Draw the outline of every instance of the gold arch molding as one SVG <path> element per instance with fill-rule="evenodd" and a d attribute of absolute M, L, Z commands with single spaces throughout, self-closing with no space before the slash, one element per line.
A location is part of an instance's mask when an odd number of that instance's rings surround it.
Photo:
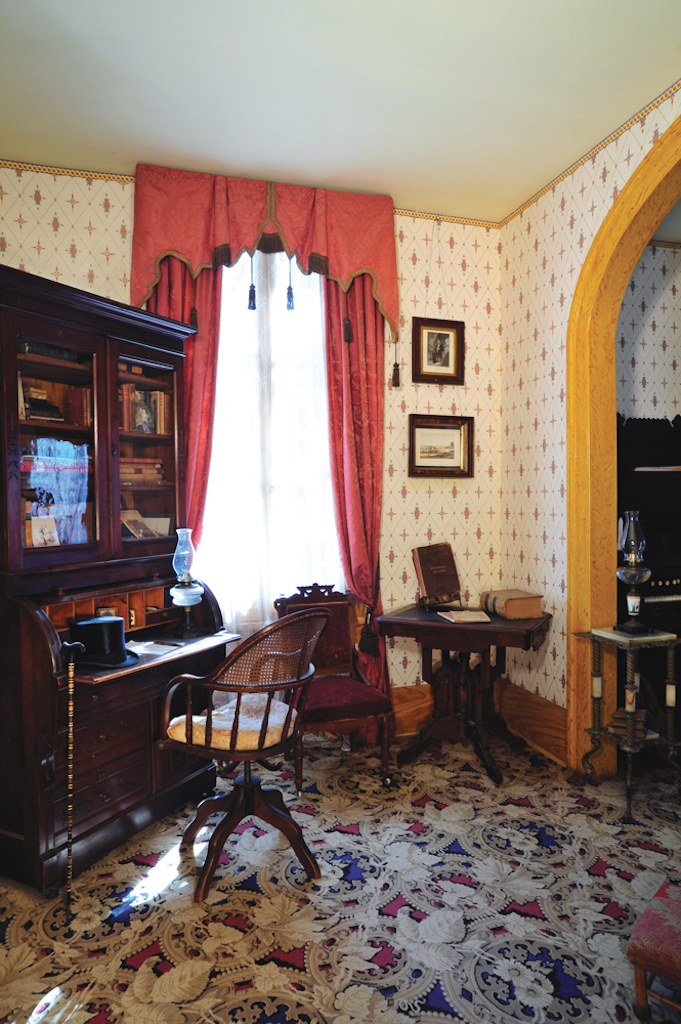
<path fill-rule="evenodd" d="M 574 638 L 574 633 L 616 622 L 616 535 L 617 511 L 616 440 L 616 330 L 623 294 L 641 254 L 662 220 L 681 197 L 681 114 L 660 138 L 630 178 L 602 224 L 590 248 L 579 278 L 569 318 L 567 339 L 568 537 L 568 763 L 575 768 L 591 742 L 584 729 L 591 724 L 591 656 L 588 642 Z M 616 706 L 615 659 L 612 650 L 604 651 L 603 667 L 604 683 L 603 715 L 609 716 Z M 600 771 L 612 772 L 615 768 L 615 751 L 609 743 L 596 763 Z"/>

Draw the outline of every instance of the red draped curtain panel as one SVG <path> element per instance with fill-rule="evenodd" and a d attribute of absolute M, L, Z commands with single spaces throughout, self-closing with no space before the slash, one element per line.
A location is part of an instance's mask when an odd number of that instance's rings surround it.
<path fill-rule="evenodd" d="M 337 515 L 348 583 L 360 599 L 372 606 L 379 551 L 382 485 L 384 341 L 383 316 L 396 337 L 398 298 L 393 206 L 390 196 L 367 195 L 139 165 L 136 172 L 131 288 L 132 301 L 189 324 L 189 310 L 197 308 L 199 333 L 188 344 L 187 387 L 184 395 L 187 443 L 188 524 L 200 535 L 211 443 L 219 317 L 219 266 L 232 265 L 244 251 L 282 251 L 296 257 L 304 272 L 316 271 L 326 278 L 330 415 Z M 365 658 L 368 674 L 374 685 L 388 692 L 383 648 L 380 658 Z M 353 341 L 344 340 L 345 292 L 348 296 L 347 314 L 353 327 Z"/>
<path fill-rule="evenodd" d="M 187 343 L 185 359 L 185 420 L 184 449 L 181 460 L 185 473 L 187 524 L 193 531 L 193 538 L 196 543 L 200 541 L 212 446 L 221 292 L 221 270 L 203 269 L 195 280 L 186 264 L 173 256 L 166 256 L 159 265 L 159 279 L 146 305 L 150 311 L 187 324 L 194 320 L 198 323 L 198 333 Z"/>
<path fill-rule="evenodd" d="M 380 542 L 384 432 L 384 320 L 371 293 L 371 280 L 365 275 L 355 278 L 346 295 L 335 281 L 325 281 L 325 328 L 331 464 L 340 547 L 345 577 L 351 591 L 369 607 L 373 607 Z M 359 651 L 360 666 L 373 686 L 389 695 L 384 642 L 381 638 L 379 658 Z M 346 310 L 352 327 L 353 340 L 349 343 L 344 340 L 344 325 Z M 381 614 L 380 594 L 374 614 Z"/>

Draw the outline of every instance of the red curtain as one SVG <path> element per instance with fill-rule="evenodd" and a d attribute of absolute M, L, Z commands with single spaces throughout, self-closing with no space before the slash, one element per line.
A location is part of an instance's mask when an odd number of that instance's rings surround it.
<path fill-rule="evenodd" d="M 379 554 L 381 521 L 384 432 L 384 319 L 372 295 L 372 280 L 365 275 L 355 279 L 346 295 L 335 281 L 325 281 L 326 352 L 332 474 L 336 509 L 336 519 L 345 578 L 351 591 L 369 607 L 373 606 Z M 380 657 L 359 652 L 360 666 L 371 683 L 382 692 L 390 695 L 384 641 L 380 641 Z M 344 322 L 347 314 L 352 327 L 352 342 L 345 341 Z M 381 614 L 380 593 L 374 614 Z"/>
<path fill-rule="evenodd" d="M 148 302 L 149 311 L 189 324 L 192 318 L 192 310 L 196 310 L 198 333 L 185 342 L 184 402 L 185 422 L 184 449 L 182 461 L 185 471 L 187 524 L 193 531 L 193 541 L 198 544 L 201 534 L 212 445 L 221 291 L 221 270 L 203 270 L 195 280 L 185 263 L 170 255 L 159 264 L 159 280 Z"/>
<path fill-rule="evenodd" d="M 326 335 L 332 456 L 338 527 L 346 577 L 352 592 L 371 607 L 379 552 L 383 447 L 384 319 L 396 335 L 398 297 L 393 205 L 389 196 L 367 195 L 139 165 L 136 172 L 131 294 L 134 305 L 148 301 L 151 309 L 187 323 L 192 305 L 198 310 L 199 333 L 188 344 L 186 409 L 188 522 L 200 536 L 211 445 L 220 300 L 217 267 L 234 263 L 244 250 L 284 251 L 297 257 L 304 270 L 321 272 L 326 278 Z M 389 690 L 383 645 L 380 658 L 362 655 L 364 670 L 372 683 L 387 694 Z M 346 314 L 352 323 L 353 342 L 343 340 Z"/>

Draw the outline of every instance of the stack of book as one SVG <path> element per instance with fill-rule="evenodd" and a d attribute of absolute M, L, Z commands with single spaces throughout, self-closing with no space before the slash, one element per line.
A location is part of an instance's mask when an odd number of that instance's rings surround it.
<path fill-rule="evenodd" d="M 635 727 L 634 738 L 637 740 L 645 738 L 650 717 L 649 711 L 641 708 L 634 711 Z M 610 727 L 615 734 L 625 736 L 627 725 L 627 716 L 625 708 L 621 707 L 615 712 L 612 719 Z"/>
<path fill-rule="evenodd" d="M 23 392 L 25 419 L 49 422 L 63 422 L 65 418 L 60 408 L 49 401 L 46 390 L 40 387 L 23 385 Z"/>
<path fill-rule="evenodd" d="M 154 486 L 165 483 L 162 462 L 152 458 L 120 458 L 120 479 L 122 488 L 128 488 L 140 486 Z"/>

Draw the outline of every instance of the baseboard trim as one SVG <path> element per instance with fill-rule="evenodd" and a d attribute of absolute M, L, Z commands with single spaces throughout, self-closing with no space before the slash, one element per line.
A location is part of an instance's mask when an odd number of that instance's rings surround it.
<path fill-rule="evenodd" d="M 392 700 L 395 719 L 395 735 L 396 739 L 417 735 L 422 727 L 432 718 L 433 704 L 433 693 L 430 685 L 426 684 L 396 687 L 392 688 Z"/>
<path fill-rule="evenodd" d="M 513 684 L 505 677 L 501 677 L 495 683 L 495 706 L 504 719 L 510 732 L 520 737 L 540 752 L 554 760 L 562 766 L 567 767 L 567 710 L 541 697 L 518 685 Z"/>

